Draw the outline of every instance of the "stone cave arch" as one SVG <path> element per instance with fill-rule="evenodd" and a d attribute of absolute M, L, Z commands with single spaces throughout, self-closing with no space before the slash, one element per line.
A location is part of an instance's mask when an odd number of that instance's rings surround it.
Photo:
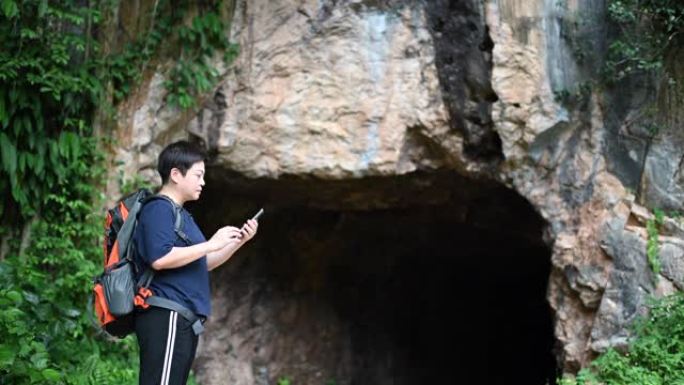
<path fill-rule="evenodd" d="M 545 297 L 550 269 L 550 250 L 542 239 L 545 223 L 524 198 L 501 185 L 462 178 L 451 173 L 416 174 L 390 178 L 369 178 L 352 181 L 325 181 L 285 177 L 278 180 L 250 180 L 211 169 L 203 200 L 189 208 L 208 237 L 222 224 L 242 222 L 261 206 L 266 208 L 257 238 L 211 276 L 215 310 L 197 357 L 196 370 L 203 383 L 225 383 L 225 379 L 251 377 L 254 384 L 276 383 L 278 378 L 291 378 L 293 384 L 420 384 L 443 383 L 466 384 L 553 384 L 556 375 L 552 314 Z"/>

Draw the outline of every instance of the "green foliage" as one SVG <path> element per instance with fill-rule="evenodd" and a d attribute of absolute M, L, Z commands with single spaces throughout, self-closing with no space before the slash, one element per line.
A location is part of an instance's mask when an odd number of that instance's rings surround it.
<path fill-rule="evenodd" d="M 137 382 L 137 346 L 132 338 L 116 341 L 106 340 L 95 328 L 92 313 L 88 308 L 92 278 L 101 271 L 102 202 L 100 188 L 105 169 L 102 145 L 93 137 L 92 117 L 96 107 L 104 107 L 105 84 L 112 81 L 118 100 L 126 94 L 141 72 L 132 62 L 151 60 L 165 34 L 175 24 L 164 21 L 165 29 L 153 29 L 137 52 L 126 50 L 119 56 L 102 59 L 97 41 L 90 35 L 100 22 L 99 1 L 0 0 L 0 119 L 0 236 L 3 245 L 0 257 L 0 384 L 128 384 Z M 226 27 L 203 12 L 197 24 L 184 33 L 199 41 L 200 54 L 186 54 L 190 63 L 206 59 L 212 48 L 233 47 L 216 43 Z M 188 95 L 208 89 L 206 84 L 192 80 L 182 85 Z M 141 184 L 138 179 L 126 182 L 131 186 Z M 98 72 L 110 73 L 112 78 L 99 76 Z M 179 15 L 173 22 L 185 20 Z"/>
<path fill-rule="evenodd" d="M 137 345 L 132 337 L 119 341 L 109 341 L 99 334 L 88 306 L 93 277 L 101 271 L 102 203 L 101 189 L 105 172 L 102 145 L 93 136 L 92 117 L 96 107 L 103 109 L 105 84 L 112 82 L 115 100 L 121 100 L 139 80 L 147 62 L 153 60 L 164 38 L 181 42 L 181 58 L 173 71 L 170 99 L 184 107 L 192 106 L 198 93 L 210 90 L 217 74 L 205 63 L 221 49 L 229 61 L 235 54 L 235 47 L 224 39 L 226 26 L 218 16 L 219 2 L 201 10 L 188 26 L 181 26 L 191 2 L 160 1 L 156 23 L 141 41 L 133 43 L 117 55 L 103 59 L 92 33 L 101 21 L 100 2 L 28 0 L 0 0 L 0 132 L 0 236 L 3 242 L 3 254 L 0 258 L 0 384 L 128 384 L 137 382 Z M 141 187 L 142 181 L 139 177 L 121 181 L 123 189 Z"/>
<path fill-rule="evenodd" d="M 151 15 L 151 22 L 152 26 L 149 31 L 134 41 L 127 43 L 122 51 L 111 54 L 106 61 L 107 69 L 106 73 L 113 86 L 113 97 L 116 104 L 127 97 L 135 86 L 141 81 L 148 64 L 157 54 L 162 42 L 171 36 L 173 26 L 181 22 L 183 14 L 182 9 L 172 6 L 171 1 L 161 0 L 157 4 L 155 14 Z M 161 17 L 158 13 L 161 8 Z"/>
<path fill-rule="evenodd" d="M 226 26 L 218 16 L 220 3 L 211 2 L 186 26 L 182 26 L 191 3 L 159 0 L 159 10 L 150 32 L 118 54 L 103 58 L 93 34 L 101 21 L 100 2 L 29 0 L 0 0 L 0 160 L 0 236 L 3 245 L 0 257 L 0 384 L 128 384 L 137 382 L 137 345 L 132 337 L 119 341 L 109 341 L 99 334 L 88 306 L 93 277 L 101 271 L 102 203 L 101 188 L 105 171 L 102 144 L 93 138 L 92 119 L 95 108 L 105 108 L 105 84 L 112 83 L 115 100 L 121 100 L 140 79 L 145 67 L 159 52 L 162 39 L 180 42 L 181 58 L 172 73 L 175 80 L 169 83 L 171 100 L 186 108 L 192 105 L 198 93 L 210 90 L 217 74 L 205 63 L 221 49 L 227 61 L 235 55 L 235 47 L 224 39 Z M 124 188 L 140 187 L 141 178 L 122 181 Z"/>
<path fill-rule="evenodd" d="M 609 47 L 609 54 L 605 70 L 606 79 L 613 82 L 618 81 L 632 74 L 650 72 L 663 68 L 663 61 L 669 49 L 675 45 L 681 42 L 681 35 L 684 30 L 684 3 L 679 0 L 611 0 L 608 4 L 608 13 L 610 18 L 619 30 L 618 37 L 612 41 Z"/>
<path fill-rule="evenodd" d="M 94 43 L 80 33 L 86 24 L 95 22 L 99 16 L 96 11 L 78 6 L 72 1 L 61 5 L 38 0 L 17 2 L 10 0 L 3 0 L 0 18 L 0 40 L 4 41 L 0 55 L 0 149 L 2 153 L 2 167 L 0 171 L 0 215 L 12 222 L 33 216 L 44 202 L 45 197 L 70 175 L 70 169 L 81 156 L 82 142 L 89 132 L 85 118 L 92 109 L 93 102 L 102 91 L 101 84 L 94 75 L 94 62 L 85 60 L 86 52 Z"/>
<path fill-rule="evenodd" d="M 142 188 L 146 188 L 150 190 L 154 190 L 154 186 L 148 181 L 138 174 L 131 178 L 125 178 L 122 171 L 119 176 L 119 180 L 120 192 L 122 196 L 128 195 Z"/>
<path fill-rule="evenodd" d="M 562 378 L 557 381 L 558 385 L 597 385 L 598 381 L 594 373 L 588 370 L 584 369 L 579 372 L 575 377 L 566 377 Z"/>
<path fill-rule="evenodd" d="M 562 385 L 587 385 L 591 384 L 620 385 L 661 385 L 684 384 L 684 296 L 681 292 L 654 302 L 651 307 L 649 316 L 638 321 L 635 325 L 634 331 L 635 339 L 631 342 L 627 354 L 622 354 L 614 350 L 609 350 L 593 362 L 591 368 L 582 370 L 576 378 L 565 378 L 558 382 Z"/>
<path fill-rule="evenodd" d="M 557 102 L 570 106 L 574 106 L 579 105 L 585 103 L 589 100 L 594 86 L 593 82 L 585 81 L 586 82 L 581 82 L 575 85 L 573 89 L 565 89 L 554 91 L 554 97 Z"/>
<path fill-rule="evenodd" d="M 54 191 L 46 194 L 41 209 L 41 219 L 32 225 L 32 241 L 23 255 L 11 254 L 0 264 L 0 367 L 0 383 L 25 384 L 57 383 L 74 384 L 133 383 L 136 377 L 136 347 L 131 338 L 120 343 L 108 342 L 97 336 L 91 315 L 87 309 L 92 279 L 100 270 L 101 246 L 98 241 L 102 232 L 101 215 L 93 208 L 98 191 L 96 182 L 103 174 L 103 166 L 93 167 L 103 162 L 94 138 L 85 137 L 79 143 L 79 156 L 67 167 L 63 178 L 57 181 Z"/>
<path fill-rule="evenodd" d="M 212 89 L 218 80 L 218 71 L 208 62 L 216 55 L 221 54 L 225 64 L 229 64 L 237 54 L 237 45 L 230 43 L 226 37 L 228 25 L 219 14 L 224 1 L 212 1 L 195 4 L 188 1 L 180 1 L 160 0 L 157 6 L 157 14 L 153 15 L 152 28 L 137 40 L 128 44 L 123 51 L 112 56 L 109 61 L 110 65 L 109 72 L 112 77 L 115 101 L 123 100 L 140 80 L 146 66 L 159 52 L 162 41 L 171 42 L 179 47 L 179 52 L 173 52 L 174 64 L 171 70 L 169 80 L 164 83 L 168 91 L 167 102 L 185 109 L 195 106 L 199 95 Z M 191 3 L 199 7 L 199 14 L 186 23 Z"/>
<path fill-rule="evenodd" d="M 165 84 L 169 92 L 168 101 L 183 108 L 189 108 L 195 105 L 196 95 L 200 93 L 209 91 L 214 86 L 219 73 L 209 64 L 209 60 L 215 55 L 217 50 L 224 52 L 223 57 L 224 61 L 228 63 L 237 55 L 237 45 L 229 43 L 224 37 L 227 27 L 221 18 L 219 13 L 220 1 L 211 9 L 207 10 L 194 17 L 190 25 L 178 27 L 178 33 L 181 49 L 181 55 L 171 73 L 170 80 Z"/>
<path fill-rule="evenodd" d="M 647 241 L 647 256 L 649 264 L 656 278 L 660 272 L 661 266 L 659 256 L 659 227 L 663 225 L 665 213 L 659 209 L 654 209 L 654 217 L 648 220 L 646 225 L 648 238 Z"/>

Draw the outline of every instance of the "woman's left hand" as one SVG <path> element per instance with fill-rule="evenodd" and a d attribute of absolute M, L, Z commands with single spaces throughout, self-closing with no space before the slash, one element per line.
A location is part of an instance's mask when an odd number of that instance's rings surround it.
<path fill-rule="evenodd" d="M 240 243 L 244 243 L 248 241 L 253 238 L 257 231 L 258 227 L 258 223 L 256 220 L 250 219 L 242 226 L 241 230 L 242 236 L 240 239 Z"/>

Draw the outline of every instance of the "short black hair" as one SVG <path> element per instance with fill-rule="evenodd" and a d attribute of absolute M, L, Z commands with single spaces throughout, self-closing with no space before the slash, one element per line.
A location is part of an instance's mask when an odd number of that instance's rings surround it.
<path fill-rule="evenodd" d="M 206 154 L 202 149 L 195 145 L 185 140 L 181 140 L 168 145 L 163 149 L 158 158 L 157 168 L 162 180 L 162 185 L 164 185 L 169 181 L 170 173 L 173 168 L 179 169 L 184 177 L 188 169 L 195 163 L 206 160 Z"/>

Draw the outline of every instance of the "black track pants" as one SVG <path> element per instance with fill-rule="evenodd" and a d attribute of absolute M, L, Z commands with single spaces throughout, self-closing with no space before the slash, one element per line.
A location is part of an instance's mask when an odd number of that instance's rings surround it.
<path fill-rule="evenodd" d="M 137 314 L 135 327 L 140 351 L 140 366 L 139 385 L 185 385 L 187 381 L 196 352 L 198 337 L 194 334 L 190 322 L 174 311 L 156 307 L 151 307 Z"/>

